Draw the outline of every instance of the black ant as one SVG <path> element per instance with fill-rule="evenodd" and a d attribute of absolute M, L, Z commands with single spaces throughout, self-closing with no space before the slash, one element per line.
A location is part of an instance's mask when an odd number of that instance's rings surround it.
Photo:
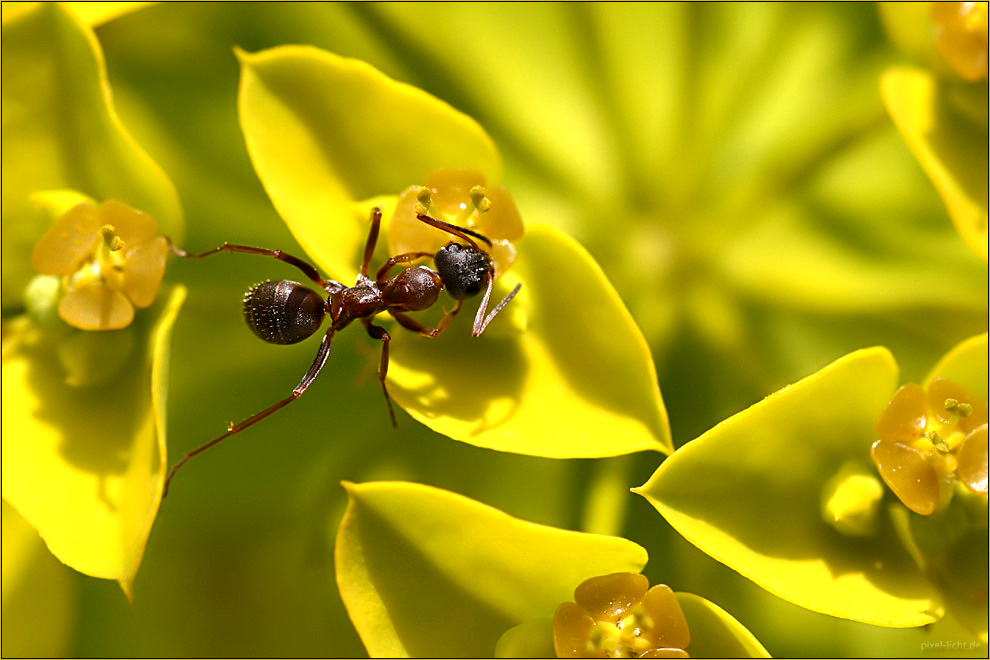
<path fill-rule="evenodd" d="M 379 376 L 393 426 L 396 420 L 386 383 L 391 337 L 385 329 L 371 322 L 377 314 L 387 311 L 402 327 L 428 337 L 435 337 L 449 325 L 460 309 L 464 299 L 485 292 L 474 321 L 472 336 L 478 336 L 521 288 L 521 282 L 486 316 L 494 279 L 494 265 L 488 254 L 479 247 L 479 242 L 491 248 L 492 242 L 480 233 L 420 214 L 419 220 L 465 241 L 467 245 L 452 241 L 435 253 L 411 252 L 389 258 L 378 270 L 374 279 L 368 277 L 368 267 L 377 242 L 381 220 L 380 209 L 374 208 L 371 215 L 371 224 L 360 271 L 354 286 L 348 287 L 336 281 L 322 278 L 316 268 L 305 261 L 281 251 L 227 243 L 207 252 L 191 254 L 170 245 L 173 252 L 181 258 L 200 259 L 226 251 L 270 256 L 296 267 L 325 292 L 326 297 L 303 285 L 290 280 L 266 281 L 253 286 L 244 296 L 244 314 L 247 324 L 259 338 L 273 344 L 294 344 L 317 332 L 327 314 L 331 320 L 312 365 L 289 396 L 237 424 L 230 424 L 226 433 L 189 452 L 172 467 L 166 478 L 162 498 L 167 495 L 170 482 L 179 468 L 194 456 L 265 418 L 302 396 L 327 362 L 334 333 L 359 319 L 371 337 L 382 342 Z M 457 301 L 454 307 L 444 313 L 436 328 L 428 328 L 405 313 L 427 309 L 436 303 L 443 288 Z M 395 266 L 414 262 L 421 258 L 433 258 L 436 270 L 420 265 L 408 267 L 389 280 L 388 275 Z"/>

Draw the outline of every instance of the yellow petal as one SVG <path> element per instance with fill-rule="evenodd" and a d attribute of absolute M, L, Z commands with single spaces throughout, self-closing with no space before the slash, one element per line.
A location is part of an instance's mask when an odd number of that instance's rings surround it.
<path fill-rule="evenodd" d="M 59 218 L 55 222 L 36 244 L 32 253 L 32 266 L 39 273 L 53 275 L 69 274 L 84 259 L 89 256 L 95 246 L 101 239 L 100 230 L 101 224 L 96 208 L 90 204 L 83 203 L 75 206 Z"/>
<path fill-rule="evenodd" d="M 162 237 L 155 237 L 153 240 L 143 243 L 128 251 L 124 267 L 124 292 L 134 305 L 141 308 L 147 307 L 152 304 L 157 294 L 165 269 L 168 250 L 167 241 Z"/>
<path fill-rule="evenodd" d="M 909 443 L 921 436 L 927 424 L 928 401 L 925 390 L 919 385 L 915 383 L 907 383 L 898 390 L 879 416 L 876 427 L 877 434 L 881 439 L 893 442 L 900 442 Z"/>
<path fill-rule="evenodd" d="M 640 602 L 646 594 L 649 586 L 647 577 L 641 574 L 625 572 L 593 577 L 577 586 L 574 596 L 576 603 L 586 610 L 594 619 L 614 621 L 625 614 L 632 606 Z"/>
<path fill-rule="evenodd" d="M 589 636 L 595 625 L 595 620 L 583 608 L 572 602 L 565 602 L 560 604 L 555 612 L 553 622 L 553 638 L 555 655 L 559 658 L 571 658 L 594 657 L 589 655 L 588 646 Z"/>
<path fill-rule="evenodd" d="M 100 205 L 99 213 L 101 224 L 109 224 L 113 226 L 116 233 L 124 243 L 125 248 L 136 246 L 152 239 L 157 231 L 157 223 L 151 216 L 124 203 L 116 200 L 107 200 Z"/>
<path fill-rule="evenodd" d="M 966 437 L 957 452 L 958 468 L 958 474 L 961 480 L 968 488 L 974 492 L 986 495 L 988 491 L 988 426 L 984 426 L 975 430 Z"/>
<path fill-rule="evenodd" d="M 960 416 L 956 425 L 961 431 L 969 431 L 986 424 L 988 420 L 988 409 L 987 402 L 983 401 L 960 384 L 942 377 L 935 377 L 928 386 L 928 404 L 933 415 L 944 424 L 950 422 L 954 415 L 945 405 L 948 399 L 955 399 L 958 403 L 968 404 L 971 410 L 970 414 L 964 417 Z"/>
<path fill-rule="evenodd" d="M 134 318 L 133 304 L 120 291 L 111 288 L 99 281 L 94 281 L 70 291 L 63 296 L 59 304 L 59 314 L 66 323 L 82 330 L 109 330 L 127 327 Z"/>
<path fill-rule="evenodd" d="M 932 466 L 917 449 L 898 443 L 879 440 L 872 447 L 871 454 L 883 479 L 902 502 L 912 510 L 922 515 L 930 515 L 939 503 L 939 486 L 937 474 Z"/>
<path fill-rule="evenodd" d="M 650 588 L 643 600 L 643 607 L 650 615 L 653 620 L 653 628 L 649 635 L 662 649 L 685 649 L 689 645 L 691 638 L 688 622 L 673 591 L 667 585 L 659 584 Z"/>

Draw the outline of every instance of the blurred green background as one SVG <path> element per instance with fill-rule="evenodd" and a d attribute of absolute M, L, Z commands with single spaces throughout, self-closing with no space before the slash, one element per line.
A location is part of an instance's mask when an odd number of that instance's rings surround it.
<path fill-rule="evenodd" d="M 198 252 L 229 241 L 303 254 L 274 210 L 252 169 L 237 122 L 238 47 L 250 52 L 283 44 L 309 44 L 365 61 L 448 102 L 484 125 L 504 155 L 506 180 L 526 223 L 552 223 L 577 237 L 600 262 L 650 342 L 677 446 L 736 412 L 852 350 L 876 344 L 891 348 L 903 370 L 902 380 L 920 379 L 948 348 L 987 327 L 987 266 L 959 239 L 940 199 L 884 111 L 878 83 L 884 67 L 901 60 L 883 33 L 876 7 L 869 4 L 475 4 L 163 3 L 118 18 L 96 28 L 122 121 L 176 183 L 186 215 L 185 249 Z M 650 477 L 661 457 L 642 454 L 613 459 L 557 461 L 481 450 L 437 436 L 400 412 L 398 429 L 392 429 L 375 377 L 379 347 L 359 331 L 337 335 L 329 364 L 305 396 L 282 413 L 191 462 L 178 477 L 155 522 L 130 605 L 114 583 L 82 577 L 41 552 L 33 592 L 40 619 L 25 605 L 20 617 L 37 623 L 42 646 L 24 653 L 84 656 L 359 656 L 365 653 L 335 590 L 332 553 L 335 531 L 347 499 L 339 481 L 409 480 L 453 490 L 529 520 L 567 528 L 623 535 L 650 551 L 649 579 L 704 596 L 737 617 L 776 656 L 925 656 L 926 631 L 884 629 L 814 614 L 770 595 L 680 539 L 646 501 L 627 492 Z M 175 329 L 169 411 L 169 453 L 173 459 L 289 393 L 312 361 L 317 340 L 285 348 L 260 343 L 241 321 L 241 295 L 258 280 L 296 275 L 268 259 L 222 255 L 203 262 L 172 261 L 166 278 L 187 285 L 190 293 Z M 949 622 L 936 638 L 962 639 Z"/>

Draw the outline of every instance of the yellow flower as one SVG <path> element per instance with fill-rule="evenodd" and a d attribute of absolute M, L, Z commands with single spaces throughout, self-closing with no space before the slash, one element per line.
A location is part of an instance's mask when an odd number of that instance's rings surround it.
<path fill-rule="evenodd" d="M 876 428 L 879 439 L 872 446 L 872 458 L 884 480 L 905 506 L 917 513 L 927 516 L 948 503 L 958 480 L 974 493 L 988 494 L 988 457 L 987 404 L 957 384 L 944 378 L 935 378 L 926 390 L 916 383 L 908 383 L 899 389 L 879 417 Z"/>
<path fill-rule="evenodd" d="M 495 265 L 496 277 L 504 273 L 512 264 L 517 254 L 513 242 L 523 235 L 523 222 L 511 196 L 504 186 L 487 187 L 484 175 L 477 170 L 462 168 L 443 168 L 432 172 L 426 177 L 425 186 L 410 186 L 399 197 L 389 231 L 390 255 L 418 251 L 435 252 L 449 241 L 449 236 L 435 230 L 417 219 L 417 213 L 422 213 L 458 226 L 467 227 L 493 241 L 489 253 Z"/>
<path fill-rule="evenodd" d="M 575 602 L 562 603 L 556 610 L 553 625 L 555 651 L 558 657 L 609 657 L 614 658 L 637 657 L 689 657 L 685 650 L 691 640 L 687 621 L 674 593 L 668 586 L 660 584 L 650 588 L 646 576 L 634 573 L 615 573 L 589 579 L 580 584 L 574 592 Z"/>
<path fill-rule="evenodd" d="M 37 243 L 32 254 L 32 265 L 40 274 L 61 276 L 64 293 L 58 304 L 59 315 L 67 323 L 82 330 L 112 330 L 129 326 L 134 317 L 134 307 L 146 308 L 154 302 L 164 271 L 168 247 L 166 239 L 156 235 L 158 225 L 152 217 L 117 200 L 107 200 L 98 208 L 86 202 L 75 206 L 59 218 Z"/>

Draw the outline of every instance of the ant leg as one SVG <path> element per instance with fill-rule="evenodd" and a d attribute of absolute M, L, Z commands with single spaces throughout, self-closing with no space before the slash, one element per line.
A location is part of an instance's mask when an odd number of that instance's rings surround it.
<path fill-rule="evenodd" d="M 382 216 L 379 207 L 374 207 L 371 213 L 371 226 L 365 248 L 362 264 L 360 271 L 360 276 L 366 278 L 370 260 L 374 251 L 377 241 L 379 235 L 381 219 Z"/>
<path fill-rule="evenodd" d="M 490 271 L 487 275 L 487 287 L 482 301 L 479 306 L 475 319 L 472 332 L 472 336 L 476 337 L 480 335 L 495 316 L 511 301 L 521 288 L 521 283 L 517 284 L 507 296 L 486 316 L 485 315 L 493 285 L 493 277 Z"/>
<path fill-rule="evenodd" d="M 170 484 L 177 471 L 192 457 L 203 452 L 226 438 L 239 432 L 253 425 L 279 410 L 300 397 L 315 379 L 325 364 L 330 353 L 334 330 L 331 326 L 325 335 L 313 363 L 298 385 L 293 390 L 289 396 L 260 412 L 255 414 L 236 425 L 231 424 L 226 433 L 189 452 L 171 468 L 165 480 L 162 498 L 167 496 Z"/>
<path fill-rule="evenodd" d="M 418 321 L 397 310 L 388 310 L 389 314 L 393 316 L 399 323 L 402 327 L 430 338 L 435 337 L 447 328 L 461 308 L 462 300 L 457 300 L 453 309 L 449 312 L 445 312 L 436 328 L 429 328 Z"/>
<path fill-rule="evenodd" d="M 490 239 L 479 233 L 469 229 L 438 220 L 424 214 L 420 214 L 416 217 L 420 221 L 465 240 L 476 250 L 480 250 L 472 237 L 483 241 L 488 247 L 492 247 L 492 243 Z"/>
<path fill-rule="evenodd" d="M 420 258 L 429 257 L 434 257 L 433 253 L 425 252 L 411 252 L 395 256 L 388 259 L 379 269 L 376 274 L 376 283 L 381 285 L 386 283 L 388 274 L 393 267 L 400 264 L 410 263 Z"/>
<path fill-rule="evenodd" d="M 168 240 L 169 246 L 173 253 L 182 258 L 191 259 L 202 259 L 225 251 L 229 252 L 253 254 L 272 257 L 295 267 L 301 271 L 311 280 L 324 289 L 331 281 L 323 280 L 316 268 L 303 260 L 279 250 L 273 250 L 249 246 L 226 243 L 214 249 L 200 253 L 188 253 L 178 248 Z"/>
<path fill-rule="evenodd" d="M 393 427 L 397 427 L 397 423 L 391 399 L 386 386 L 386 378 L 389 361 L 389 344 L 391 337 L 385 329 L 379 326 L 373 325 L 369 319 L 362 319 L 368 333 L 371 337 L 382 341 L 382 351 L 379 369 L 379 378 L 388 407 L 389 412 Z"/>

